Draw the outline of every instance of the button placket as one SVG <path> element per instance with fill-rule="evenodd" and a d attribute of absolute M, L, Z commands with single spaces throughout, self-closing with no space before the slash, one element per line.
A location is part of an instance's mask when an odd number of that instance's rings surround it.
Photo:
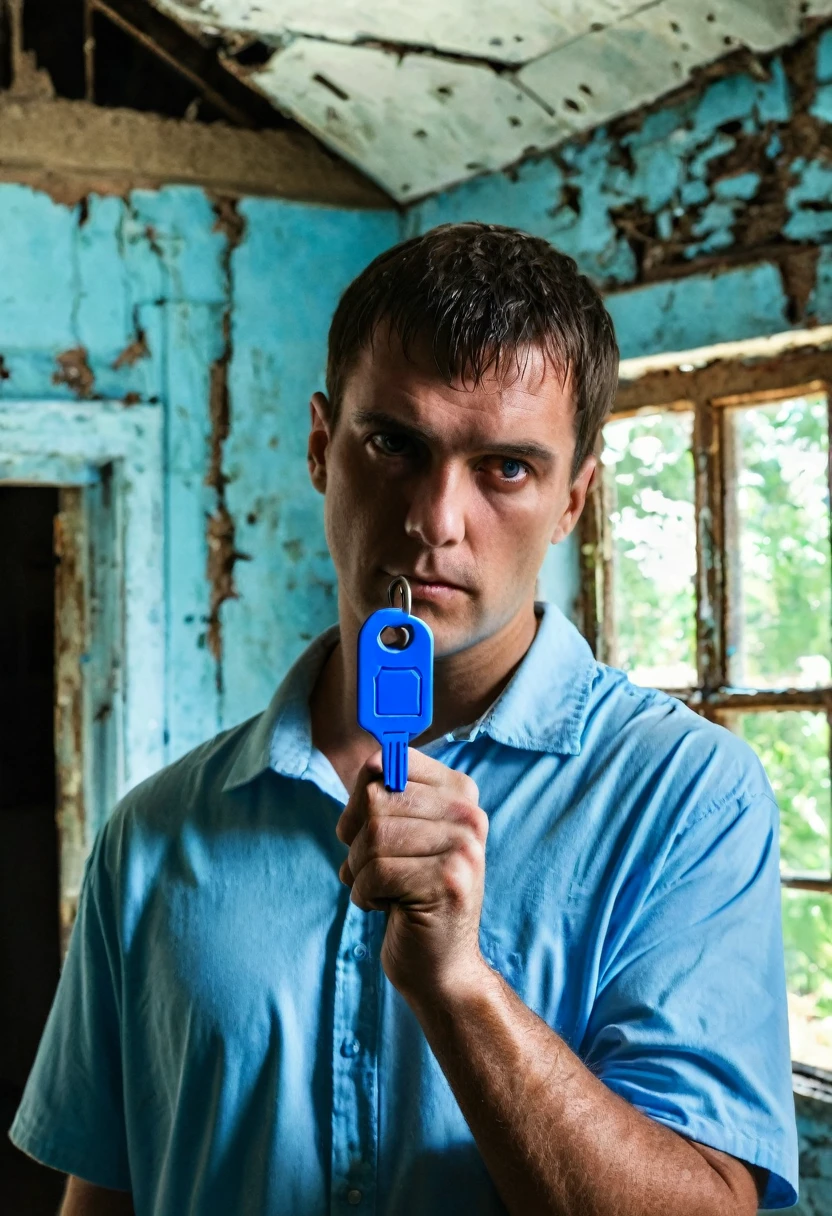
<path fill-rule="evenodd" d="M 374 921 L 385 918 L 383 913 L 365 913 L 350 901 L 347 907 L 336 964 L 332 1059 L 333 1075 L 331 1213 L 359 1210 L 363 1213 L 375 1213 L 378 1142 L 378 1052 L 377 1047 L 380 971 L 377 952 L 374 948 Z"/>

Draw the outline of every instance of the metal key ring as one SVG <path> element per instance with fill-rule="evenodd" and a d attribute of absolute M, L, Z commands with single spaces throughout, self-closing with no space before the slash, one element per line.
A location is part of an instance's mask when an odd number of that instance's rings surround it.
<path fill-rule="evenodd" d="M 391 607 L 395 607 L 394 600 L 394 595 L 397 588 L 400 591 L 402 600 L 402 609 L 407 616 L 412 615 L 412 596 L 411 589 L 407 580 L 404 576 L 397 576 L 390 583 L 388 589 L 388 600 Z"/>

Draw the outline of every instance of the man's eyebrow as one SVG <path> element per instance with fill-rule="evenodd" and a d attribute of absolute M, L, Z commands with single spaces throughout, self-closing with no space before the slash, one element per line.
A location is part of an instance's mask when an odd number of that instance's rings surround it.
<path fill-rule="evenodd" d="M 382 411 L 374 410 L 359 410 L 353 415 L 354 421 L 359 427 L 372 426 L 382 430 L 394 431 L 429 444 L 436 439 L 431 433 L 399 419 Z M 556 454 L 545 446 L 532 441 L 508 442 L 496 441 L 484 442 L 481 446 L 511 457 L 536 459 L 550 465 L 556 458 Z"/>

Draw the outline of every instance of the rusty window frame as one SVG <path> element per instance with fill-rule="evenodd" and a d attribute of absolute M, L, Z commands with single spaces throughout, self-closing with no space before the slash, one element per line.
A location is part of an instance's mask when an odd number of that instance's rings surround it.
<path fill-rule="evenodd" d="M 695 687 L 665 690 L 708 719 L 721 723 L 730 712 L 754 710 L 792 710 L 825 711 L 832 741 L 832 686 L 808 689 L 733 688 L 728 679 L 727 642 L 731 629 L 731 569 L 728 537 L 734 524 L 728 508 L 735 473 L 729 410 L 821 392 L 826 394 L 829 444 L 828 483 L 832 502 L 832 345 L 797 349 L 759 360 L 718 360 L 701 367 L 682 370 L 686 365 L 650 372 L 629 383 L 622 380 L 609 421 L 661 412 L 684 411 L 693 413 L 694 507 L 696 534 L 696 658 L 699 681 Z M 612 534 L 609 522 L 611 504 L 609 482 L 600 459 L 604 435 L 599 434 L 596 450 L 599 465 L 578 526 L 580 561 L 579 623 L 597 658 L 608 662 L 614 641 Z M 828 874 L 781 873 L 781 886 L 832 894 L 832 861 Z M 832 772 L 832 745 L 829 760 Z"/>

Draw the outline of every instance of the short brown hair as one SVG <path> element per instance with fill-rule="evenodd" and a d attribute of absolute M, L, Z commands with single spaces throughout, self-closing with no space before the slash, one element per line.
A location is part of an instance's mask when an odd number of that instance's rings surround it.
<path fill-rule="evenodd" d="M 499 369 L 506 359 L 532 344 L 542 347 L 565 379 L 571 371 L 576 411 L 576 441 L 572 478 L 593 448 L 600 427 L 610 411 L 616 390 L 619 353 L 610 317 L 596 288 L 578 270 L 576 262 L 542 239 L 513 228 L 483 223 L 445 224 L 399 244 L 379 255 L 352 281 L 341 298 L 330 326 L 326 383 L 333 426 L 337 421 L 345 384 L 361 350 L 371 343 L 378 324 L 386 322 L 398 337 L 407 356 L 414 340 L 425 335 L 431 340 L 438 371 L 448 383 L 455 376 L 472 377 L 476 384 L 489 368 Z"/>

